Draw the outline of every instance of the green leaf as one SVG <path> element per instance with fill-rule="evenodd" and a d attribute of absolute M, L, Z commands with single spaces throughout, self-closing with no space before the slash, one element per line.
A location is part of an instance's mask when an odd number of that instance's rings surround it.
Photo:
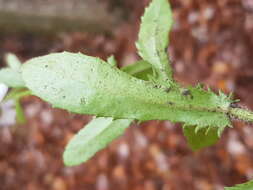
<path fill-rule="evenodd" d="M 10 68 L 16 70 L 20 70 L 21 64 L 20 60 L 17 58 L 17 56 L 11 53 L 7 53 L 5 58 L 7 63 Z"/>
<path fill-rule="evenodd" d="M 150 64 L 144 61 L 140 61 L 136 63 L 122 68 L 120 69 L 123 70 L 123 71 L 138 78 L 147 79 L 147 74 L 152 74 L 152 70 Z M 127 124 L 128 120 L 122 120 L 118 119 L 112 121 L 111 122 L 112 118 L 97 118 L 90 121 L 89 126 L 96 126 L 99 120 L 99 124 L 97 127 L 105 126 L 109 127 L 114 126 L 114 125 L 119 123 L 120 124 L 122 129 L 123 129 L 128 126 L 124 125 L 121 125 L 122 123 Z M 85 157 L 86 149 L 81 149 L 84 148 L 80 146 L 79 148 L 73 148 L 75 149 L 69 148 L 72 150 L 65 151 L 65 157 L 64 161 L 66 165 L 77 165 L 87 160 L 93 156 L 94 155 L 91 155 L 85 159 L 86 158 L 80 159 L 77 163 L 76 159 L 72 159 L 72 152 L 70 151 L 77 151 L 77 149 L 80 149 L 80 154 L 82 154 L 81 157 L 78 155 L 79 158 Z M 116 66 L 117 64 L 116 60 L 115 60 L 114 56 L 110 56 L 107 60 L 107 62 L 113 66 Z M 117 134 L 119 130 L 119 127 L 115 127 L 110 129 L 110 133 L 115 134 Z M 94 154 L 104 148 L 96 148 L 98 149 L 94 149 Z M 98 140 L 94 140 L 94 143 L 100 143 L 100 139 L 96 139 Z M 109 125 L 107 121 L 111 121 Z M 78 139 L 77 135 L 74 138 Z M 85 132 L 86 131 L 81 132 L 84 134 Z M 85 139 L 79 139 L 83 141 Z M 68 163 L 72 163 L 73 164 L 68 164 Z M 83 150 L 83 154 L 81 153 Z M 117 137 L 113 138 L 116 139 Z M 74 141 L 74 140 L 75 139 L 71 140 Z M 111 142 L 107 143 L 108 144 Z"/>
<path fill-rule="evenodd" d="M 223 189 L 228 190 L 253 190 L 253 180 L 250 181 L 242 184 L 237 185 L 233 187 L 226 187 Z"/>
<path fill-rule="evenodd" d="M 139 54 L 143 59 L 151 64 L 154 68 L 158 75 L 159 82 L 165 85 L 169 81 L 173 81 L 172 76 L 172 70 L 170 64 L 169 66 L 169 61 L 167 53 L 167 49 L 169 41 L 169 33 L 171 29 L 173 21 L 172 16 L 172 12 L 168 0 L 153 0 L 149 6 L 145 11 L 144 16 L 143 15 L 140 29 L 138 42 L 136 44 Z"/>
<path fill-rule="evenodd" d="M 9 68 L 5 68 L 0 70 L 0 83 L 3 83 L 10 87 L 24 87 L 25 85 L 25 84 L 22 78 L 21 73 L 20 71 Z"/>
<path fill-rule="evenodd" d="M 22 75 L 28 88 L 32 91 L 33 94 L 45 100 L 50 103 L 55 107 L 62 108 L 75 113 L 95 115 L 99 117 L 111 117 L 117 119 L 134 119 L 142 121 L 149 120 L 169 120 L 173 122 L 181 122 L 191 126 L 203 126 L 222 127 L 230 125 L 230 120 L 227 115 L 230 109 L 231 100 L 226 97 L 217 95 L 210 91 L 206 91 L 198 87 L 196 88 L 190 87 L 187 89 L 180 88 L 176 86 L 172 88 L 168 88 L 164 86 L 158 86 L 151 82 L 138 79 L 97 58 L 86 56 L 81 54 L 77 54 L 64 52 L 65 53 L 57 53 L 32 59 L 22 66 Z"/>
<path fill-rule="evenodd" d="M 74 166 L 86 161 L 90 158 L 97 152 L 105 147 L 112 141 L 123 134 L 126 128 L 131 124 L 132 120 L 130 119 L 123 119 L 113 120 L 113 118 L 96 118 L 91 122 L 84 128 L 79 131 L 73 138 L 67 146 L 63 155 L 65 165 L 70 166 Z"/>
<path fill-rule="evenodd" d="M 183 129 L 184 135 L 187 139 L 187 141 L 190 147 L 195 151 L 200 149 L 206 147 L 216 144 L 219 139 L 219 137 L 218 132 L 219 128 L 211 127 L 204 127 L 188 126 L 184 126 Z"/>
<path fill-rule="evenodd" d="M 153 71 L 151 65 L 147 62 L 143 60 L 139 61 L 133 64 L 128 65 L 120 69 L 123 71 L 135 77 L 143 80 L 147 80 L 149 79 L 148 76 L 153 74 Z"/>
<path fill-rule="evenodd" d="M 15 55 L 10 53 L 6 55 L 6 61 L 8 65 L 11 68 L 5 68 L 0 70 L 0 83 L 3 83 L 10 87 L 18 88 L 23 87 L 25 87 L 25 85 L 21 75 L 21 63 Z"/>
<path fill-rule="evenodd" d="M 109 57 L 108 57 L 107 61 L 110 65 L 115 66 L 117 66 L 117 62 L 114 56 L 113 55 Z"/>

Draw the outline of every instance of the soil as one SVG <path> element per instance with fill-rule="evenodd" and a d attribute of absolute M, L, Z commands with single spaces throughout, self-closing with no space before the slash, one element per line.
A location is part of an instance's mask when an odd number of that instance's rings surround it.
<path fill-rule="evenodd" d="M 121 138 L 117 140 L 86 163 L 76 167 L 64 167 L 61 157 L 65 146 L 72 136 L 89 121 L 92 117 L 73 114 L 59 109 L 54 109 L 48 104 L 35 97 L 26 97 L 22 102 L 28 120 L 27 124 L 13 127 L 0 127 L 0 189 L 7 190 L 85 190 L 107 190 L 111 189 L 124 190 L 183 190 L 218 190 L 224 187 L 244 182 L 253 178 L 253 125 L 234 120 L 234 129 L 227 129 L 218 144 L 197 152 L 192 152 L 188 146 L 182 132 L 180 125 L 168 122 L 152 121 L 143 123 L 139 125 L 133 124 Z M 176 79 L 185 85 L 202 83 L 216 90 L 220 89 L 227 93 L 234 92 L 235 98 L 241 99 L 241 104 L 253 110 L 253 101 L 251 93 L 253 89 L 252 83 L 253 79 L 252 51 L 253 47 L 253 2 L 248 0 L 171 0 L 175 22 L 168 51 L 170 55 L 175 72 Z M 126 23 L 115 29 L 113 35 L 99 35 L 78 32 L 68 33 L 60 33 L 54 37 L 37 36 L 29 34 L 0 36 L 0 55 L 9 52 L 13 52 L 23 61 L 33 57 L 53 52 L 63 51 L 82 52 L 86 54 L 105 58 L 113 53 L 121 66 L 132 63 L 138 59 L 134 42 L 137 37 L 140 16 L 149 1 L 125 1 L 119 6 L 125 6 L 131 12 Z M 3 58 L 0 66 L 4 65 Z"/>

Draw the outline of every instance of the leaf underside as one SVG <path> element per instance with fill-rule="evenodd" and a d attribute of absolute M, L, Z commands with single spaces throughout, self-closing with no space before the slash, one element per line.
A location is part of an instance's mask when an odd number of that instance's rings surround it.
<path fill-rule="evenodd" d="M 86 126 L 77 133 L 74 137 L 68 144 L 63 155 L 65 165 L 70 166 L 77 165 L 88 160 L 90 158 L 98 151 L 106 147 L 111 141 L 120 136 L 124 133 L 125 129 L 129 126 L 132 121 L 131 119 L 123 119 L 113 120 L 113 118 L 96 118 Z"/>

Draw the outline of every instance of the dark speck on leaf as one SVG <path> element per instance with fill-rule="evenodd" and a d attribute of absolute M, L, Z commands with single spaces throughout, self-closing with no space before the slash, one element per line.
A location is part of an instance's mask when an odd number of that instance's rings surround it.
<path fill-rule="evenodd" d="M 167 102 L 167 104 L 172 106 L 173 104 L 173 102 Z"/>
<path fill-rule="evenodd" d="M 85 98 L 81 98 L 80 102 L 82 103 L 80 104 L 86 104 L 86 102 Z"/>
<path fill-rule="evenodd" d="M 45 65 L 45 68 L 48 68 L 48 65 Z"/>
<path fill-rule="evenodd" d="M 154 85 L 154 88 L 161 88 L 161 86 L 159 85 Z"/>
<path fill-rule="evenodd" d="M 168 93 L 168 91 L 169 93 L 171 89 L 170 88 L 166 88 L 164 91 Z"/>
<path fill-rule="evenodd" d="M 190 90 L 187 89 L 183 91 L 182 94 L 184 96 L 191 97 L 189 98 L 193 99 L 193 97 L 190 91 Z"/>
<path fill-rule="evenodd" d="M 231 120 L 234 118 L 228 113 L 226 113 L 226 116 Z"/>

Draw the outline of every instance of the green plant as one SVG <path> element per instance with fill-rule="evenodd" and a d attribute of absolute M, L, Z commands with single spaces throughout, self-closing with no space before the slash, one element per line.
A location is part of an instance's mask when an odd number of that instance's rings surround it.
<path fill-rule="evenodd" d="M 16 119 L 18 124 L 23 124 L 26 122 L 22 107 L 21 107 L 20 103 L 20 99 L 23 97 L 31 94 L 31 92 L 25 88 L 24 82 L 23 82 L 21 74 L 21 63 L 19 59 L 14 55 L 9 53 L 5 57 L 8 67 L 0 70 L 0 81 L 2 81 L 8 86 L 13 88 L 4 99 L 4 101 L 13 100 L 14 102 L 16 113 Z"/>
<path fill-rule="evenodd" d="M 107 62 L 97 58 L 84 55 L 80 53 L 55 53 L 29 60 L 23 66 L 19 64 L 9 64 L 10 68 L 2 69 L 0 73 L 0 81 L 11 87 L 27 88 L 29 90 L 14 93 L 8 97 L 20 97 L 31 94 L 37 96 L 50 103 L 55 107 L 64 109 L 74 113 L 95 115 L 97 117 L 92 121 L 73 138 L 67 146 L 63 156 L 65 164 L 70 166 L 79 164 L 91 158 L 94 154 L 123 133 L 126 128 L 135 120 L 139 121 L 156 120 L 168 120 L 172 122 L 179 122 L 183 124 L 183 131 L 192 149 L 196 150 L 216 143 L 226 127 L 232 127 L 231 119 L 235 118 L 249 122 L 253 122 L 253 113 L 245 109 L 241 109 L 237 105 L 238 100 L 232 100 L 232 95 L 227 96 L 220 91 L 218 95 L 209 89 L 205 90 L 200 84 L 195 87 L 190 86 L 186 88 L 177 83 L 173 78 L 173 74 L 167 53 L 167 49 L 169 41 L 168 35 L 172 25 L 172 13 L 167 0 L 153 0 L 143 16 L 138 40 L 136 44 L 141 60 L 132 65 L 119 69 L 113 57 L 108 58 Z"/>

